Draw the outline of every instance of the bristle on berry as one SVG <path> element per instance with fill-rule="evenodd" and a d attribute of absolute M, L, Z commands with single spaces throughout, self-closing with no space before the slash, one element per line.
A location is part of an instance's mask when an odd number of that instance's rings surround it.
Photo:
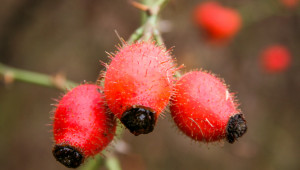
<path fill-rule="evenodd" d="M 229 93 L 226 86 L 220 79 L 209 73 L 201 71 L 192 71 L 182 76 L 175 86 L 173 95 L 171 101 L 170 110 L 175 123 L 182 132 L 193 139 L 198 141 L 209 142 L 219 141 L 226 138 L 229 143 L 233 143 L 238 138 L 242 136 L 247 130 L 247 126 L 244 117 L 240 112 L 234 99 L 233 95 Z"/>
<path fill-rule="evenodd" d="M 104 89 L 106 101 L 109 108 L 134 135 L 145 134 L 151 132 L 159 115 L 168 104 L 171 93 L 174 80 L 173 76 L 175 71 L 175 65 L 173 64 L 173 60 L 168 50 L 162 47 L 158 46 L 151 42 L 140 42 L 130 45 L 125 43 L 119 50 L 112 59 L 112 60 L 107 69 L 105 80 Z"/>
<path fill-rule="evenodd" d="M 114 116 L 108 112 L 104 102 L 102 91 L 100 86 L 89 84 L 85 84 L 76 87 L 64 95 L 57 106 L 54 117 L 53 130 L 55 145 L 53 150 L 53 154 L 57 161 L 70 168 L 75 168 L 81 165 L 85 159 L 102 151 L 112 140 L 115 134 L 116 124 Z"/>

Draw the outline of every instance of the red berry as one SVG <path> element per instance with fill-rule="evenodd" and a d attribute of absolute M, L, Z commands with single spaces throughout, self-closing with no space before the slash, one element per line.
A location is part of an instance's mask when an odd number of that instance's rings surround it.
<path fill-rule="evenodd" d="M 134 135 L 146 134 L 153 131 L 156 121 L 159 115 L 164 109 L 168 103 L 171 94 L 173 81 L 174 67 L 172 59 L 168 51 L 167 51 L 162 47 L 157 46 L 153 43 L 147 42 L 141 42 L 130 45 L 126 44 L 114 55 L 105 75 L 105 95 L 108 107 Z"/>
<path fill-rule="evenodd" d="M 174 88 L 174 93 L 171 100 L 171 104 L 170 108 L 172 116 L 176 124 L 183 133 L 195 140 L 207 142 L 217 141 L 226 138 L 229 143 L 233 143 L 236 139 L 244 134 L 247 129 L 246 122 L 243 115 L 237 108 L 237 104 L 235 103 L 233 95 L 228 92 L 228 90 L 222 81 L 216 77 L 208 73 L 199 71 L 194 71 L 186 74 L 177 82 Z"/>
<path fill-rule="evenodd" d="M 55 145 L 53 149 L 53 154 L 56 159 L 67 167 L 74 168 L 78 167 L 85 159 L 98 153 L 104 149 L 112 140 L 114 136 L 116 127 L 114 116 L 112 114 L 108 114 L 104 105 L 103 96 L 101 92 L 101 88 L 95 85 L 86 84 L 78 86 L 70 91 L 62 98 L 57 106 L 54 117 L 54 123 L 53 127 L 54 133 Z"/>
<path fill-rule="evenodd" d="M 262 52 L 261 57 L 262 67 L 263 65 L 264 70 L 270 73 L 273 73 L 285 71 L 290 65 L 291 60 L 291 56 L 289 51 L 285 46 L 279 45 L 272 45 L 267 48 Z"/>
<path fill-rule="evenodd" d="M 223 42 L 228 40 L 232 38 L 239 30 L 241 26 L 241 19 L 240 15 L 236 10 L 229 8 L 221 6 L 219 3 L 215 2 L 206 2 L 197 6 L 194 11 L 194 20 L 197 26 L 204 29 L 204 30 L 207 34 L 208 38 L 212 41 L 217 42 Z"/>
<path fill-rule="evenodd" d="M 293 8 L 297 6 L 299 2 L 299 0 L 280 0 L 280 1 L 285 7 L 289 8 Z"/>

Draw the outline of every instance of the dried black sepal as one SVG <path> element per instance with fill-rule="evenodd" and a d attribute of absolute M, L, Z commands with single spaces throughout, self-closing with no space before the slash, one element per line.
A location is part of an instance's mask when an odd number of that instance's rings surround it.
<path fill-rule="evenodd" d="M 140 106 L 134 106 L 123 113 L 121 119 L 120 119 L 123 124 L 130 130 L 130 132 L 137 136 L 141 134 L 146 134 L 152 132 L 154 128 L 156 121 L 156 117 L 155 112 L 148 108 Z"/>
<path fill-rule="evenodd" d="M 76 168 L 80 166 L 84 161 L 84 157 L 83 154 L 71 146 L 67 145 L 55 145 L 52 152 L 57 161 L 58 161 L 64 165 L 69 168 Z"/>
<path fill-rule="evenodd" d="M 229 143 L 233 143 L 240 137 L 246 133 L 247 129 L 246 121 L 243 114 L 234 114 L 236 115 L 231 116 L 228 122 L 226 129 L 226 139 Z"/>

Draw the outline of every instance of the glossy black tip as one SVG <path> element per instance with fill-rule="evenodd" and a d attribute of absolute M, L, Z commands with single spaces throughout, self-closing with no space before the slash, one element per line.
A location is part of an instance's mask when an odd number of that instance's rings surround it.
<path fill-rule="evenodd" d="M 58 161 L 64 165 L 69 168 L 76 168 L 82 164 L 84 160 L 84 158 L 82 154 L 78 151 L 72 147 L 67 145 L 55 145 L 52 152 L 57 161 Z"/>
<path fill-rule="evenodd" d="M 154 128 L 156 121 L 156 119 L 155 112 L 150 109 L 142 107 L 134 107 L 124 112 L 121 118 L 121 122 L 129 129 L 131 133 L 137 136 L 141 134 L 146 134 L 152 132 Z"/>
<path fill-rule="evenodd" d="M 247 129 L 246 121 L 243 115 L 244 114 L 237 114 L 235 115 L 230 117 L 230 118 L 227 125 L 226 132 L 227 130 L 226 137 L 227 141 L 230 143 L 234 143 L 237 139 L 238 138 L 242 136 L 242 135 L 246 133 Z"/>

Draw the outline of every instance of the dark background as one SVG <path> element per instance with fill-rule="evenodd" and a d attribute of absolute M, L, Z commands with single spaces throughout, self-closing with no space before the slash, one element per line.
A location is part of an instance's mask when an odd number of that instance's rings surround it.
<path fill-rule="evenodd" d="M 129 153 L 117 154 L 124 170 L 139 170 L 148 169 L 163 170 L 170 169 L 174 170 L 219 169 L 288 169 L 292 170 L 300 169 L 300 149 L 299 145 L 300 75 L 299 59 L 300 51 L 300 8 L 288 9 L 281 6 L 277 0 L 222 0 L 222 4 L 240 10 L 243 18 L 243 28 L 230 43 L 222 46 L 214 46 L 207 43 L 198 29 L 193 25 L 191 16 L 193 8 L 201 1 L 190 0 L 186 1 L 172 0 L 162 14 L 164 28 L 169 30 L 162 35 L 168 48 L 174 47 L 173 54 L 177 59 L 178 65 L 185 64 L 184 72 L 194 69 L 201 68 L 211 71 L 224 79 L 230 86 L 230 90 L 236 93 L 241 109 L 246 116 L 248 123 L 248 132 L 237 142 L 233 144 L 223 143 L 206 144 L 193 141 L 181 134 L 176 127 L 167 113 L 164 119 L 160 118 L 153 133 L 136 137 L 125 131 L 123 138 L 130 148 Z M 71 80 L 78 82 L 88 81 L 93 82 L 97 79 L 99 72 L 104 69 L 98 61 L 109 62 L 105 51 L 112 52 L 116 50 L 115 45 L 120 43 L 114 31 L 115 29 L 126 40 L 139 25 L 140 12 L 134 8 L 125 0 L 105 1 L 101 0 L 2 0 L 0 7 L 0 62 L 18 68 L 50 74 L 62 72 Z M 52 144 L 51 123 L 50 116 L 53 109 L 54 99 L 58 99 L 62 92 L 58 90 L 20 82 L 16 82 L 8 85 L 4 84 L 0 75 L 0 169 L 20 169 L 24 170 L 43 169 L 47 170 L 56 169 L 66 169 L 54 159 L 51 152 Z M 266 74 L 261 68 L 259 62 L 259 56 L 262 50 L 272 44 L 283 44 L 289 48 L 293 58 L 290 68 L 285 72 L 277 74 Z"/>

